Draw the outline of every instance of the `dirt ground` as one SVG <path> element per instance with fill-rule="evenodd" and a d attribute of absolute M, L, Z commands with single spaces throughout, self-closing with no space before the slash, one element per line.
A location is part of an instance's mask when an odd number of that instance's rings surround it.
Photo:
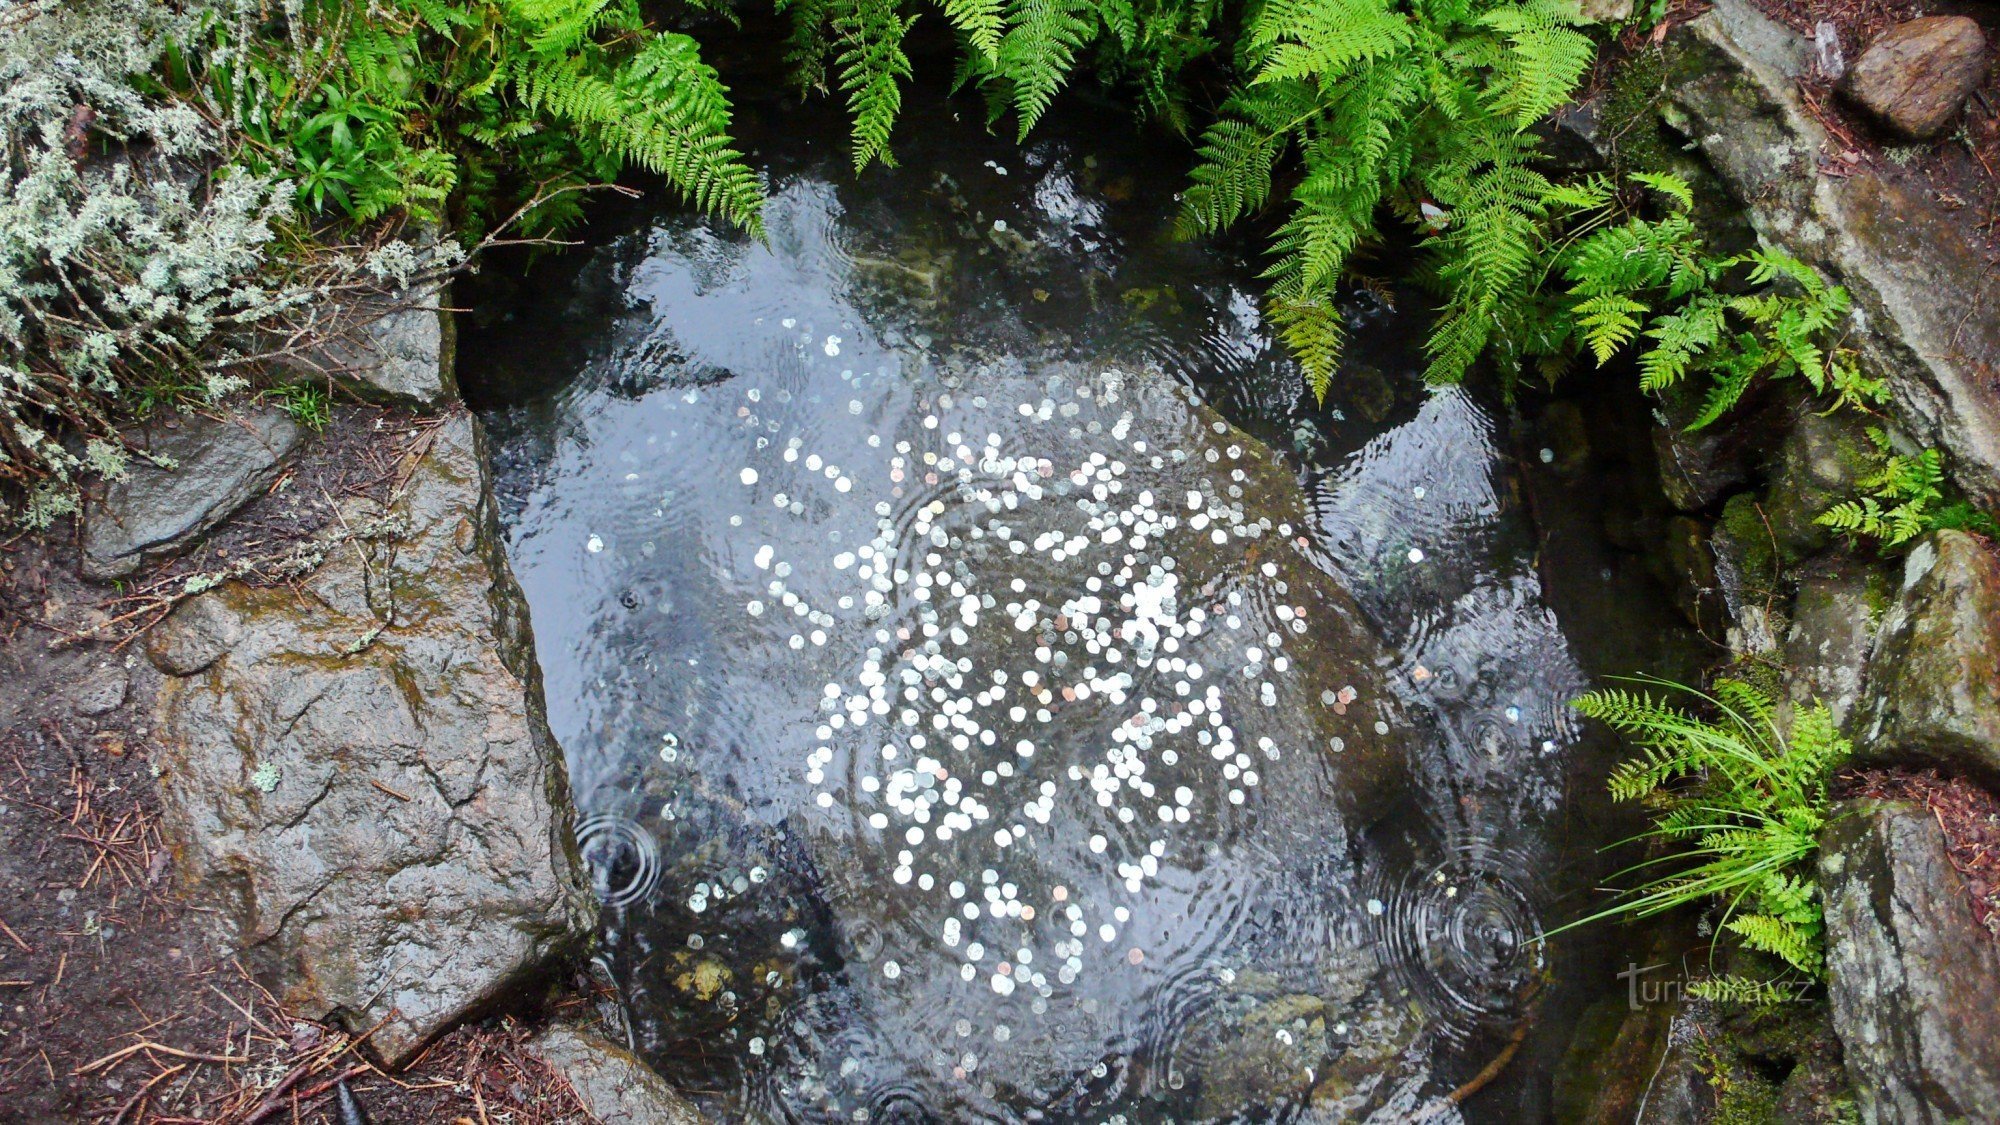
<path fill-rule="evenodd" d="M 1958 125 L 1936 141 L 1923 145 L 1907 145 L 1881 132 L 1835 92 L 1835 82 L 1817 71 L 1799 84 L 1808 106 L 1842 148 L 1828 155 L 1821 174 L 1848 174 L 1865 167 L 1890 180 L 1918 188 L 1943 207 L 1963 213 L 1968 238 L 2000 253 L 2000 65 L 1990 66 L 1985 84 L 1974 93 Z M 1823 21 L 1834 28 L 1846 64 L 1851 67 L 1874 38 L 1893 25 L 1918 16 L 1963 15 L 1981 23 L 1991 49 L 2000 43 L 2000 7 L 1969 0 L 1753 0 L 1761 11 L 1810 39 Z"/>
<path fill-rule="evenodd" d="M 523 1047 L 527 1029 L 501 1019 L 454 1031 L 403 1072 L 384 1074 L 367 1055 L 365 1038 L 288 1014 L 214 939 L 207 916 L 175 895 L 173 857 L 161 842 L 149 718 L 159 679 L 137 644 L 138 632 L 172 607 L 191 575 L 238 571 L 254 582 L 287 582 L 299 550 L 329 525 L 338 496 L 388 494 L 402 450 L 424 437 L 423 419 L 373 408 L 344 407 L 280 483 L 196 551 L 120 589 L 88 585 L 77 578 L 73 527 L 0 543 L 0 1123 L 336 1122 L 334 1080 L 343 1079 L 375 1125 L 406 1122 L 543 1123 L 588 1121 L 565 1080 Z"/>
<path fill-rule="evenodd" d="M 1963 876 L 1976 921 L 2000 938 L 2000 799 L 1966 778 L 1944 778 L 1935 770 L 1888 769 L 1857 771 L 1840 778 L 1835 790 L 1840 796 L 1885 798 L 1923 805 L 1933 814 L 1945 836 L 1947 853 L 1954 868 Z"/>

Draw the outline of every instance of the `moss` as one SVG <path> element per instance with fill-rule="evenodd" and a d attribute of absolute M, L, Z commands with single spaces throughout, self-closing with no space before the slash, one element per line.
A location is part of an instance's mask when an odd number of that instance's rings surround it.
<path fill-rule="evenodd" d="M 1872 622 L 1879 623 L 1894 603 L 1900 588 L 1898 577 L 1885 568 L 1875 567 L 1868 572 L 1864 586 L 1864 597 Z"/>
<path fill-rule="evenodd" d="M 1715 1125 L 1773 1125 L 1780 1120 L 1777 1110 L 1778 1090 L 1776 1086 L 1751 1070 L 1745 1068 L 1737 1071 L 1730 1080 L 1717 1086 Z"/>
<path fill-rule="evenodd" d="M 1774 592 L 1780 563 L 1790 564 L 1796 560 L 1780 556 L 1764 513 L 1755 494 L 1746 492 L 1731 497 L 1724 503 L 1717 521 L 1717 531 L 1741 572 L 1745 595 L 1754 601 L 1767 601 Z"/>
<path fill-rule="evenodd" d="M 1664 101 L 1668 76 L 1664 52 L 1658 46 L 1648 46 L 1622 60 L 1611 73 L 1600 108 L 1601 136 L 1614 171 L 1621 176 L 1634 172 L 1665 172 L 1675 169 L 1682 160 L 1660 120 L 1660 109 Z"/>

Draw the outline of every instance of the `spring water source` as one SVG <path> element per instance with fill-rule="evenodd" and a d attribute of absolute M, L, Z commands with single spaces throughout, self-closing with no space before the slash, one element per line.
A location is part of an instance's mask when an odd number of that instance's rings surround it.
<path fill-rule="evenodd" d="M 926 104 L 911 114 L 901 169 L 853 179 L 833 130 L 791 125 L 753 158 L 774 171 L 765 245 L 661 207 L 627 215 L 599 245 L 540 266 L 512 316 L 471 339 L 463 361 L 489 401 L 514 566 L 531 602 L 553 728 L 568 753 L 583 851 L 605 905 L 601 962 L 635 1049 L 724 1120 L 881 1121 L 1458 1120 L 1452 1093 L 1512 1043 L 1563 952 L 1535 943 L 1557 898 L 1588 882 L 1561 827 L 1580 756 L 1563 701 L 1588 681 L 1538 578 L 1496 410 L 1463 390 L 1425 390 L 1415 376 L 1417 324 L 1376 299 L 1357 302 L 1350 371 L 1323 408 L 1308 402 L 1258 310 L 1254 264 L 1240 252 L 1165 238 L 1173 201 L 1124 122 L 1082 119 L 1021 152 Z"/>

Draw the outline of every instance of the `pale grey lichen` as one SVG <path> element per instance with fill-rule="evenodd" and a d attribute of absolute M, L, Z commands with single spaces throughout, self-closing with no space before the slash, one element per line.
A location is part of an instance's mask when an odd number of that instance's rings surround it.
<path fill-rule="evenodd" d="M 177 99 L 148 95 L 138 81 L 174 43 L 211 73 L 227 71 L 270 10 L 261 0 L 26 0 L 0 12 L 0 335 L 0 477 L 22 485 L 0 517 L 39 527 L 75 509 L 78 478 L 123 463 L 104 454 L 115 440 L 119 396 L 149 377 L 196 385 L 211 402 L 246 386 L 260 346 L 305 347 L 321 318 L 315 307 L 337 294 L 404 284 L 457 263 L 454 245 L 420 250 L 398 241 L 360 251 L 307 250 L 308 260 L 277 257 L 279 232 L 296 223 L 291 185 L 230 166 L 239 142 L 226 123 L 241 119 L 242 106 L 207 104 L 205 113 Z M 84 453 L 59 438 L 63 430 L 82 431 Z"/>

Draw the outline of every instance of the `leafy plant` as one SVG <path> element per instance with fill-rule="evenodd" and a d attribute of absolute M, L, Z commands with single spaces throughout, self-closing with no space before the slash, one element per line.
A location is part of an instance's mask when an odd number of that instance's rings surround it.
<path fill-rule="evenodd" d="M 331 419 L 331 396 L 325 387 L 303 382 L 281 384 L 266 393 L 297 423 L 314 432 L 322 431 Z"/>
<path fill-rule="evenodd" d="M 1943 529 L 1967 529 L 1990 535 L 2000 534 L 2000 523 L 1962 499 L 1947 498 L 1944 459 L 1937 449 L 1927 448 L 1910 457 L 1896 453 L 1886 432 L 1872 426 L 1868 432 L 1882 460 L 1880 468 L 1856 481 L 1863 494 L 1837 504 L 1815 518 L 1817 523 L 1852 537 L 1874 539 L 1882 550 L 1894 549 L 1927 532 Z"/>
<path fill-rule="evenodd" d="M 427 221 L 441 220 L 456 191 L 469 203 L 464 220 L 530 200 L 550 200 L 525 218 L 532 230 L 554 229 L 577 217 L 574 200 L 563 189 L 613 178 L 626 165 L 656 173 L 696 207 L 755 232 L 761 230 L 762 187 L 731 144 L 728 93 L 687 34 L 650 30 L 633 0 L 302 0 L 279 30 L 239 19 L 214 18 L 167 59 L 159 85 L 238 129 L 246 142 L 237 162 L 252 173 L 289 178 L 302 205 L 366 222 L 398 210 Z"/>
<path fill-rule="evenodd" d="M 1618 200 L 1614 184 L 1599 177 L 1555 190 L 1551 197 L 1566 205 L 1580 232 L 1554 254 L 1551 269 L 1568 283 L 1567 295 L 1553 314 L 1554 324 L 1540 328 L 1540 345 L 1561 354 L 1570 345 L 1587 349 L 1600 366 L 1629 347 L 1637 347 L 1642 390 L 1657 394 L 1679 387 L 1695 374 L 1706 380 L 1700 407 L 1687 429 L 1697 430 L 1716 422 L 1760 380 L 1802 378 L 1818 393 L 1832 395 L 1836 406 L 1863 408 L 1886 400 L 1886 386 L 1861 374 L 1853 352 L 1839 343 L 1849 306 L 1848 294 L 1809 266 L 1782 252 L 1759 249 L 1728 257 L 1710 253 L 1692 219 L 1693 193 L 1687 182 L 1668 174 L 1635 173 L 1630 177 L 1666 205 L 1657 220 L 1634 215 L 1610 222 Z"/>
<path fill-rule="evenodd" d="M 1248 80 L 1223 103 L 1218 121 L 1205 131 L 1180 220 L 1186 234 L 1216 233 L 1266 206 L 1280 157 L 1296 149 L 1303 168 L 1290 194 L 1291 214 L 1275 236 L 1268 302 L 1274 320 L 1301 362 L 1309 386 L 1324 397 L 1343 341 L 1334 288 L 1352 251 L 1374 233 L 1377 211 L 1385 205 L 1424 231 L 1429 273 L 1445 292 L 1445 305 L 1427 344 L 1429 379 L 1454 381 L 1484 352 L 1502 310 L 1532 286 L 1552 183 L 1530 165 L 1537 147 L 1527 128 L 1568 97 L 1594 54 L 1573 6 L 1553 0 L 1268 0 L 1254 8 L 1237 48 Z"/>
<path fill-rule="evenodd" d="M 218 46 L 260 32 L 260 6 L 245 0 L 30 0 L 6 12 L 0 50 L 0 149 L 0 492 L 9 521 L 37 528 L 75 509 L 80 478 L 117 473 L 124 459 L 117 424 L 147 402 L 189 395 L 210 401 L 248 386 L 247 375 L 275 349 L 311 342 L 316 321 L 309 309 L 431 279 L 458 261 L 450 246 L 428 255 L 382 231 L 343 248 L 316 244 L 299 229 L 284 181 L 239 165 L 214 176 L 249 144 L 228 118 L 213 117 L 167 88 L 175 80 L 235 66 Z"/>
<path fill-rule="evenodd" d="M 1724 913 L 1723 927 L 1749 948 L 1770 954 L 1797 970 L 1815 978 L 1823 971 L 1823 915 L 1812 867 L 1827 807 L 1826 782 L 1831 772 L 1852 750 L 1823 704 L 1795 707 L 1782 727 L 1773 698 L 1743 680 L 1721 679 L 1710 694 L 1662 680 L 1646 679 L 1639 683 L 1690 696 L 1705 704 L 1713 718 L 1700 717 L 1646 691 L 1604 690 L 1580 696 L 1573 706 L 1632 739 L 1641 753 L 1614 770 L 1609 785 L 1614 800 L 1646 802 L 1654 811 L 1652 828 L 1639 838 L 1663 846 L 1663 853 L 1628 870 L 1650 874 L 1616 905 L 1571 925 L 1612 917 L 1647 917 L 1693 903 L 1719 899 Z M 1741 990 L 1743 982 L 1725 978 L 1714 986 L 1718 994 Z"/>

